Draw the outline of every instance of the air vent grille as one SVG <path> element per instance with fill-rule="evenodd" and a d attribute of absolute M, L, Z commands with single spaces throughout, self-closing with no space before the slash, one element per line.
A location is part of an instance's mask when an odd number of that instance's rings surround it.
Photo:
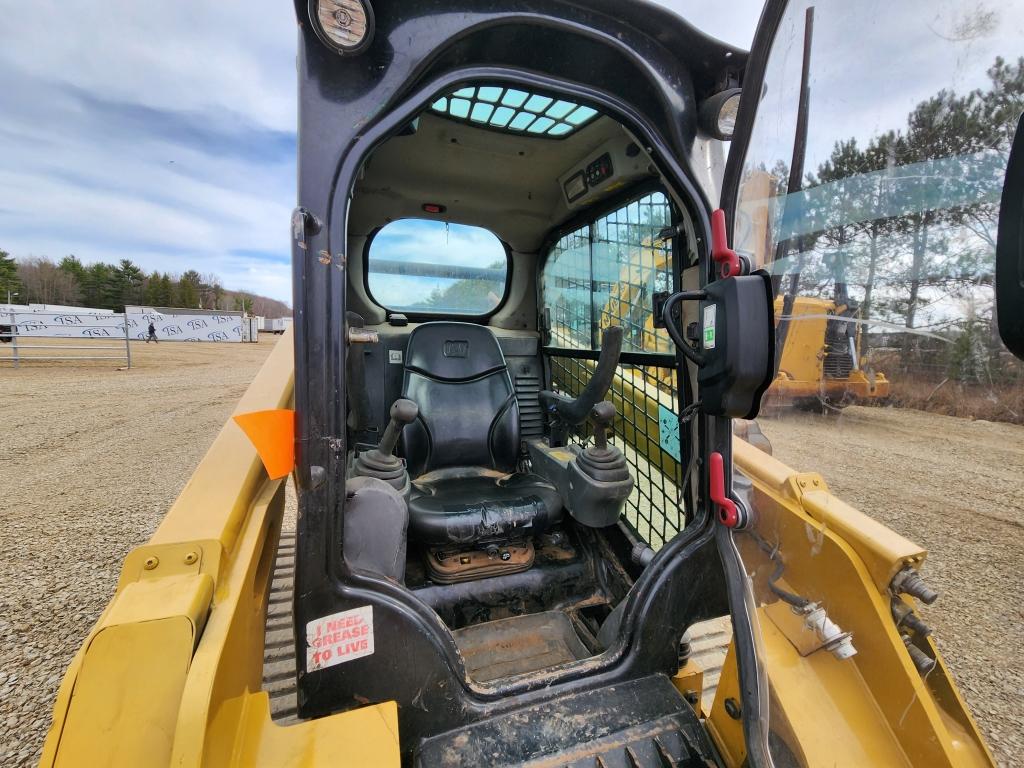
<path fill-rule="evenodd" d="M 515 387 L 520 415 L 520 431 L 523 439 L 543 436 L 544 426 L 544 419 L 539 400 L 539 394 L 541 387 L 541 382 L 539 376 L 526 374 L 520 374 L 515 376 Z"/>

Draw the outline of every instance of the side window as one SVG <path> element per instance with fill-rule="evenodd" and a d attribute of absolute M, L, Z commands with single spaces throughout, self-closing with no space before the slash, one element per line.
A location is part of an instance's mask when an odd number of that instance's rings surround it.
<path fill-rule="evenodd" d="M 552 345 L 564 348 L 591 348 L 593 329 L 591 305 L 591 285 L 592 281 L 589 225 L 563 236 L 550 251 L 542 276 L 542 288 L 545 306 L 549 312 Z"/>
<path fill-rule="evenodd" d="M 671 240 L 658 240 L 658 234 L 672 223 L 670 200 L 661 192 L 653 192 L 599 218 L 590 224 L 564 235 L 550 250 L 542 275 L 543 303 L 549 314 L 552 346 L 569 349 L 595 349 L 599 346 L 601 329 L 617 324 L 624 329 L 623 351 L 634 352 L 668 353 L 672 349 L 665 330 L 653 327 L 652 297 L 655 292 L 671 290 L 673 277 Z"/>
<path fill-rule="evenodd" d="M 550 249 L 541 274 L 542 301 L 550 322 L 549 362 L 552 388 L 576 396 L 593 375 L 596 360 L 574 354 L 577 350 L 593 351 L 598 348 L 602 329 L 616 324 L 624 329 L 623 352 L 669 353 L 673 350 L 664 331 L 653 327 L 652 294 L 673 289 L 672 241 L 658 239 L 661 231 L 672 224 L 672 207 L 665 193 L 651 192 L 564 235 Z M 679 399 L 674 364 L 656 359 L 646 364 L 619 364 L 608 395 L 618 411 L 612 439 L 622 448 L 636 484 L 626 505 L 624 518 L 639 538 L 656 549 L 682 529 L 685 515 L 680 503 L 682 483 L 681 446 L 678 428 Z"/>
<path fill-rule="evenodd" d="M 482 228 L 434 220 L 406 219 L 393 222 L 383 227 L 372 240 L 367 257 L 367 286 L 371 299 L 387 309 L 408 312 L 474 316 L 488 313 L 497 308 L 505 293 L 508 274 L 507 253 L 501 241 L 492 233 Z"/>
<path fill-rule="evenodd" d="M 656 192 L 639 199 L 597 220 L 594 225 L 593 251 L 594 277 L 593 308 L 601 328 L 619 324 L 624 330 L 623 350 L 633 352 L 670 352 L 672 348 L 666 330 L 653 327 L 652 295 L 656 292 L 671 291 L 673 283 L 671 239 L 658 240 L 659 233 L 671 224 L 671 212 L 668 199 L 662 192 Z"/>

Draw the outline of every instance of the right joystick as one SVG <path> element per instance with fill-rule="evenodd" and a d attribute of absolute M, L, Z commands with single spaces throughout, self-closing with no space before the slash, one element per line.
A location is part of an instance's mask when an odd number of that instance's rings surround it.
<path fill-rule="evenodd" d="M 620 450 L 608 442 L 609 434 L 616 414 L 614 405 L 608 401 L 597 402 L 590 410 L 588 416 L 593 425 L 593 443 L 578 453 L 568 467 L 569 483 L 567 505 L 572 516 L 580 523 L 593 527 L 603 527 L 614 524 L 618 520 L 625 502 L 633 488 L 633 482 L 626 459 Z"/>
<path fill-rule="evenodd" d="M 614 421 L 616 413 L 613 403 L 602 400 L 591 409 L 589 416 L 594 428 L 593 432 L 594 442 L 578 456 L 577 461 L 580 470 L 593 479 L 605 482 L 629 479 L 628 465 L 621 451 L 608 443 L 608 433 Z"/>
<path fill-rule="evenodd" d="M 598 403 L 591 409 L 589 416 L 594 426 L 594 433 L 595 449 L 602 451 L 608 451 L 607 432 L 611 427 L 616 414 L 614 404 L 606 400 Z"/>

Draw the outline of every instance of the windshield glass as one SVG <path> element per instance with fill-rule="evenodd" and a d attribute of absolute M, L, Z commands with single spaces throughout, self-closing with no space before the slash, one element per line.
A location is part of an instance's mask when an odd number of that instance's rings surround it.
<path fill-rule="evenodd" d="M 497 309 L 505 293 L 508 271 L 506 248 L 494 234 L 483 228 L 434 220 L 407 219 L 393 222 L 383 227 L 372 239 L 367 259 L 367 283 L 370 294 L 376 302 L 387 309 L 420 313 L 482 315 Z"/>
<path fill-rule="evenodd" d="M 850 722 L 850 703 L 836 697 L 842 681 L 866 685 L 881 708 L 857 713 L 920 752 L 911 759 L 921 764 L 943 764 L 942 746 L 915 739 L 914 724 L 934 720 L 944 667 L 937 660 L 936 638 L 960 659 L 985 658 L 995 665 L 1014 663 L 995 648 L 1014 646 L 1014 622 L 996 622 L 977 634 L 963 632 L 956 615 L 969 615 L 975 588 L 996 573 L 1017 573 L 1019 552 L 998 545 L 1024 522 L 1019 493 L 1024 451 L 1024 367 L 1001 344 L 995 322 L 994 253 L 1001 188 L 1014 129 L 1024 107 L 1024 59 L 1020 58 L 1024 13 L 1018 8 L 963 2 L 791 2 L 775 39 L 742 172 L 733 246 L 771 273 L 775 285 L 778 371 L 758 420 L 775 458 L 763 458 L 746 440 L 737 440 L 735 485 L 754 510 L 754 528 L 734 536 L 751 578 L 772 691 L 768 731 L 776 761 L 808 765 L 833 764 L 835 745 L 823 744 L 819 755 L 807 727 L 829 733 L 829 718 Z M 926 549 L 933 564 L 921 573 L 943 597 L 933 608 L 913 601 L 892 581 L 904 567 L 920 568 Z M 832 685 L 791 699 L 783 679 L 805 666 L 834 677 Z M 992 730 L 1014 729 L 1012 708 L 989 704 L 968 686 L 964 693 Z M 890 758 L 865 739 L 841 757 L 851 765 L 879 765 Z M 885 621 L 867 598 L 872 591 L 887 604 L 895 596 Z M 1008 615 L 1019 616 L 1024 604 L 1015 594 Z M 905 606 L 931 630 L 915 629 Z M 848 585 L 863 582 L 870 590 L 862 595 Z M 819 628 L 836 641 L 828 648 Z M 874 642 L 886 635 L 900 644 Z"/>

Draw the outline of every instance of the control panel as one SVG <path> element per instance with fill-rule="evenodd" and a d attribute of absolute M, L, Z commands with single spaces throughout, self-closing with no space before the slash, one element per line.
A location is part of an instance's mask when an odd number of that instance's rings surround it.
<path fill-rule="evenodd" d="M 610 154 L 606 152 L 598 158 L 587 165 L 584 172 L 586 182 L 589 187 L 595 187 L 602 183 L 613 175 L 613 171 L 612 162 Z"/>
<path fill-rule="evenodd" d="M 601 144 L 579 163 L 575 165 L 559 178 L 565 201 L 570 209 L 581 208 L 635 180 L 654 173 L 649 157 L 625 130 L 621 137 L 612 139 Z"/>

